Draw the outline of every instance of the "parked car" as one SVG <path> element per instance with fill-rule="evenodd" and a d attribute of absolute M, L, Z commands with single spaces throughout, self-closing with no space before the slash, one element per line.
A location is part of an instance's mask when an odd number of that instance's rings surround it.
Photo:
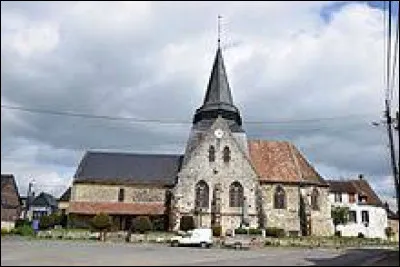
<path fill-rule="evenodd" d="M 212 246 L 213 242 L 212 233 L 212 229 L 208 228 L 198 228 L 186 232 L 180 233 L 177 235 L 171 238 L 170 243 L 171 241 L 171 246 L 175 247 L 182 246 L 199 246 L 203 248 L 208 248 Z"/>

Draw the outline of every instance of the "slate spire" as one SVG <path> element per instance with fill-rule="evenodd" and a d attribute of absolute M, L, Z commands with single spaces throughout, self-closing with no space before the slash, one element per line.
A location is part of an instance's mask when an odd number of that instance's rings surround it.
<path fill-rule="evenodd" d="M 227 77 L 222 55 L 221 48 L 218 46 L 217 52 L 215 58 L 212 70 L 207 89 L 203 105 L 219 103 L 224 103 L 228 104 L 233 105 L 233 102 L 230 88 Z"/>
<path fill-rule="evenodd" d="M 222 54 L 222 50 L 220 46 L 220 42 L 218 42 L 218 46 L 211 73 L 209 80 L 205 97 L 202 106 L 197 110 L 192 123 L 196 123 L 203 120 L 210 120 L 215 119 L 219 116 L 232 121 L 240 127 L 242 123 L 239 111 L 234 105 L 232 96 L 227 76 Z"/>

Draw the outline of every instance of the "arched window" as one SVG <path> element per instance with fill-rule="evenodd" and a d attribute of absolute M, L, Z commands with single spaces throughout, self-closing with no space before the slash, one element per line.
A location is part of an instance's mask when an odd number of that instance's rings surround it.
<path fill-rule="evenodd" d="M 215 150 L 214 146 L 210 146 L 209 149 L 209 162 L 214 162 L 215 160 Z"/>
<path fill-rule="evenodd" d="M 319 193 L 317 189 L 315 188 L 314 188 L 311 194 L 311 208 L 314 210 L 319 210 Z"/>
<path fill-rule="evenodd" d="M 275 190 L 274 199 L 274 208 L 277 209 L 285 209 L 286 207 L 286 199 L 285 192 L 282 186 L 278 185 Z"/>
<path fill-rule="evenodd" d="M 230 199 L 229 197 L 230 203 L 230 207 L 242 207 L 243 205 L 243 189 L 242 185 L 238 182 L 236 181 L 231 184 L 229 189 L 229 193 Z"/>
<path fill-rule="evenodd" d="M 209 188 L 206 182 L 202 180 L 196 184 L 195 191 L 195 204 L 196 208 L 208 208 L 209 206 Z"/>
<path fill-rule="evenodd" d="M 223 158 L 224 162 L 229 162 L 230 160 L 230 150 L 228 146 L 225 146 L 223 150 Z"/>

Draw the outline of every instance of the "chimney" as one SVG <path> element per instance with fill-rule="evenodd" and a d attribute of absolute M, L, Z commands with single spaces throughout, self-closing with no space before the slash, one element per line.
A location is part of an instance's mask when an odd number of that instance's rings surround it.
<path fill-rule="evenodd" d="M 358 176 L 359 180 L 363 180 L 363 174 L 359 174 Z"/>
<path fill-rule="evenodd" d="M 389 206 L 387 202 L 385 202 L 384 205 L 385 210 L 389 211 L 387 210 L 389 210 Z"/>

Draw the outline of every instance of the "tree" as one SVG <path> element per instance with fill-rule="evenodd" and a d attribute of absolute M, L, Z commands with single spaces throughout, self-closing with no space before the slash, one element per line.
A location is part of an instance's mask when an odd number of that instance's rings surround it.
<path fill-rule="evenodd" d="M 388 239 L 390 240 L 393 235 L 395 234 L 392 228 L 390 227 L 386 227 L 385 229 L 385 233 Z"/>
<path fill-rule="evenodd" d="M 335 233 L 336 233 L 336 228 L 338 226 L 336 225 L 348 223 L 347 222 L 349 218 L 349 208 L 347 207 L 332 207 L 331 214 L 333 221 Z"/>
<path fill-rule="evenodd" d="M 131 227 L 132 227 L 132 232 L 138 232 L 143 234 L 144 233 L 153 229 L 153 226 L 148 216 L 139 216 L 133 219 Z"/>
<path fill-rule="evenodd" d="M 61 225 L 62 218 L 61 214 L 57 213 L 54 213 L 50 215 L 51 220 L 52 224 L 52 226 L 59 225 Z"/>
<path fill-rule="evenodd" d="M 41 230 L 45 230 L 50 228 L 54 226 L 54 224 L 53 217 L 50 215 L 44 215 L 40 217 L 39 222 L 39 226 Z"/>
<path fill-rule="evenodd" d="M 93 217 L 93 218 L 91 222 L 92 227 L 97 230 L 100 231 L 100 239 L 104 241 L 106 240 L 106 231 L 110 229 L 112 225 L 112 221 L 111 217 L 107 214 L 103 213 L 100 213 Z"/>

